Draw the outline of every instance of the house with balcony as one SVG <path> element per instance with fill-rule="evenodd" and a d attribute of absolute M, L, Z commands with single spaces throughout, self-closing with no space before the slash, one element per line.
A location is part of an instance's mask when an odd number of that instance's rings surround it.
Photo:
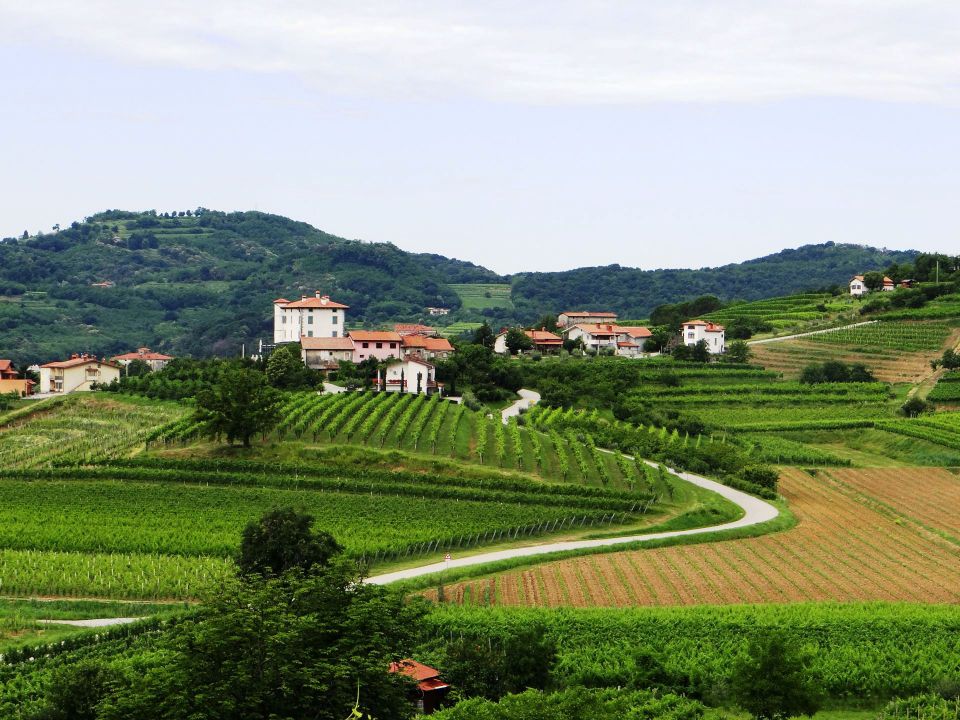
<path fill-rule="evenodd" d="M 108 384 L 120 378 L 121 369 L 119 365 L 85 354 L 74 354 L 69 360 L 48 363 L 40 366 L 40 393 L 67 393 L 79 391 L 90 391 L 93 384 Z"/>
<path fill-rule="evenodd" d="M 377 384 L 388 392 L 394 392 L 430 395 L 440 392 L 441 388 L 435 380 L 435 365 L 417 356 L 412 355 L 403 359 L 393 360 L 388 362 L 382 373 L 378 373 Z"/>
<path fill-rule="evenodd" d="M 454 352 L 454 348 L 447 338 L 422 336 L 413 334 L 402 336 L 403 357 L 415 355 L 427 360 L 441 360 L 450 357 Z"/>

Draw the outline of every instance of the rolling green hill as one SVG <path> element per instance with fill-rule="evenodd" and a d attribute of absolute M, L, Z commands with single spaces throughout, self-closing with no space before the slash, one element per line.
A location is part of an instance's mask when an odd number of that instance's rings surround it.
<path fill-rule="evenodd" d="M 271 337 L 271 302 L 279 296 L 292 297 L 318 289 L 351 306 L 348 321 L 370 327 L 397 321 L 424 321 L 466 330 L 485 320 L 494 326 L 531 322 L 546 313 L 578 307 L 617 310 L 622 316 L 645 317 L 654 306 L 712 293 L 727 301 L 765 298 L 846 281 L 852 273 L 910 259 L 916 254 L 829 243 L 789 250 L 760 259 L 715 269 L 646 271 L 615 266 L 503 277 L 481 266 L 437 255 L 408 253 L 391 244 L 347 240 L 284 217 L 258 212 L 227 213 L 200 208 L 180 213 L 105 211 L 53 233 L 0 240 L 0 355 L 22 365 L 47 361 L 79 351 L 108 355 L 145 345 L 176 355 L 231 355 Z M 425 316 L 426 306 L 451 307 L 451 315 L 439 319 Z M 109 280 L 111 287 L 94 286 Z"/>

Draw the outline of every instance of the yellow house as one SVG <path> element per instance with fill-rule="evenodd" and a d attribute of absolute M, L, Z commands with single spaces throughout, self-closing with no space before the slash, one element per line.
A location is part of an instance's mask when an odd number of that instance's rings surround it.
<path fill-rule="evenodd" d="M 90 391 L 93 383 L 107 384 L 120 377 L 120 369 L 118 365 L 85 354 L 73 355 L 69 360 L 48 363 L 40 367 L 40 393 L 68 393 L 76 391 Z"/>
<path fill-rule="evenodd" d="M 33 381 L 20 378 L 18 372 L 14 369 L 11 361 L 7 359 L 0 359 L 0 395 L 4 394 L 15 393 L 21 397 L 26 397 L 30 395 L 32 391 Z"/>

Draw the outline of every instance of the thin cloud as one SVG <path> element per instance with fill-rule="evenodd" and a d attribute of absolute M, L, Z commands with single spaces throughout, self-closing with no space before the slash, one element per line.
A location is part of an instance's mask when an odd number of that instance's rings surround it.
<path fill-rule="evenodd" d="M 952 0 L 724 0 L 673 0 L 669 3 L 586 0 L 466 3 L 452 0 L 316 2 L 294 0 L 168 1 L 141 3 L 120 1 L 0 0 L 0 37 L 26 44 L 54 42 L 132 62 L 198 69 L 292 74 L 328 91 L 383 95 L 476 96 L 498 101 L 555 104 L 745 101 L 818 96 L 955 104 L 960 97 L 960 4 Z"/>

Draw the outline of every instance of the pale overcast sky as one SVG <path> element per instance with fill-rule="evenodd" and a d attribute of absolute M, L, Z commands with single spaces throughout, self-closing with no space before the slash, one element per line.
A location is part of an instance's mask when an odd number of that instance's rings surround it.
<path fill-rule="evenodd" d="M 469 259 L 500 271 L 549 270 L 614 263 L 643 267 L 699 267 L 746 259 L 802 244 L 829 241 L 960 252 L 960 2 L 949 0 L 674 0 L 668 2 L 583 0 L 244 1 L 0 0 L 0 169 L 0 236 L 45 230 L 102 209 L 255 209 L 288 215 L 335 234 Z"/>

